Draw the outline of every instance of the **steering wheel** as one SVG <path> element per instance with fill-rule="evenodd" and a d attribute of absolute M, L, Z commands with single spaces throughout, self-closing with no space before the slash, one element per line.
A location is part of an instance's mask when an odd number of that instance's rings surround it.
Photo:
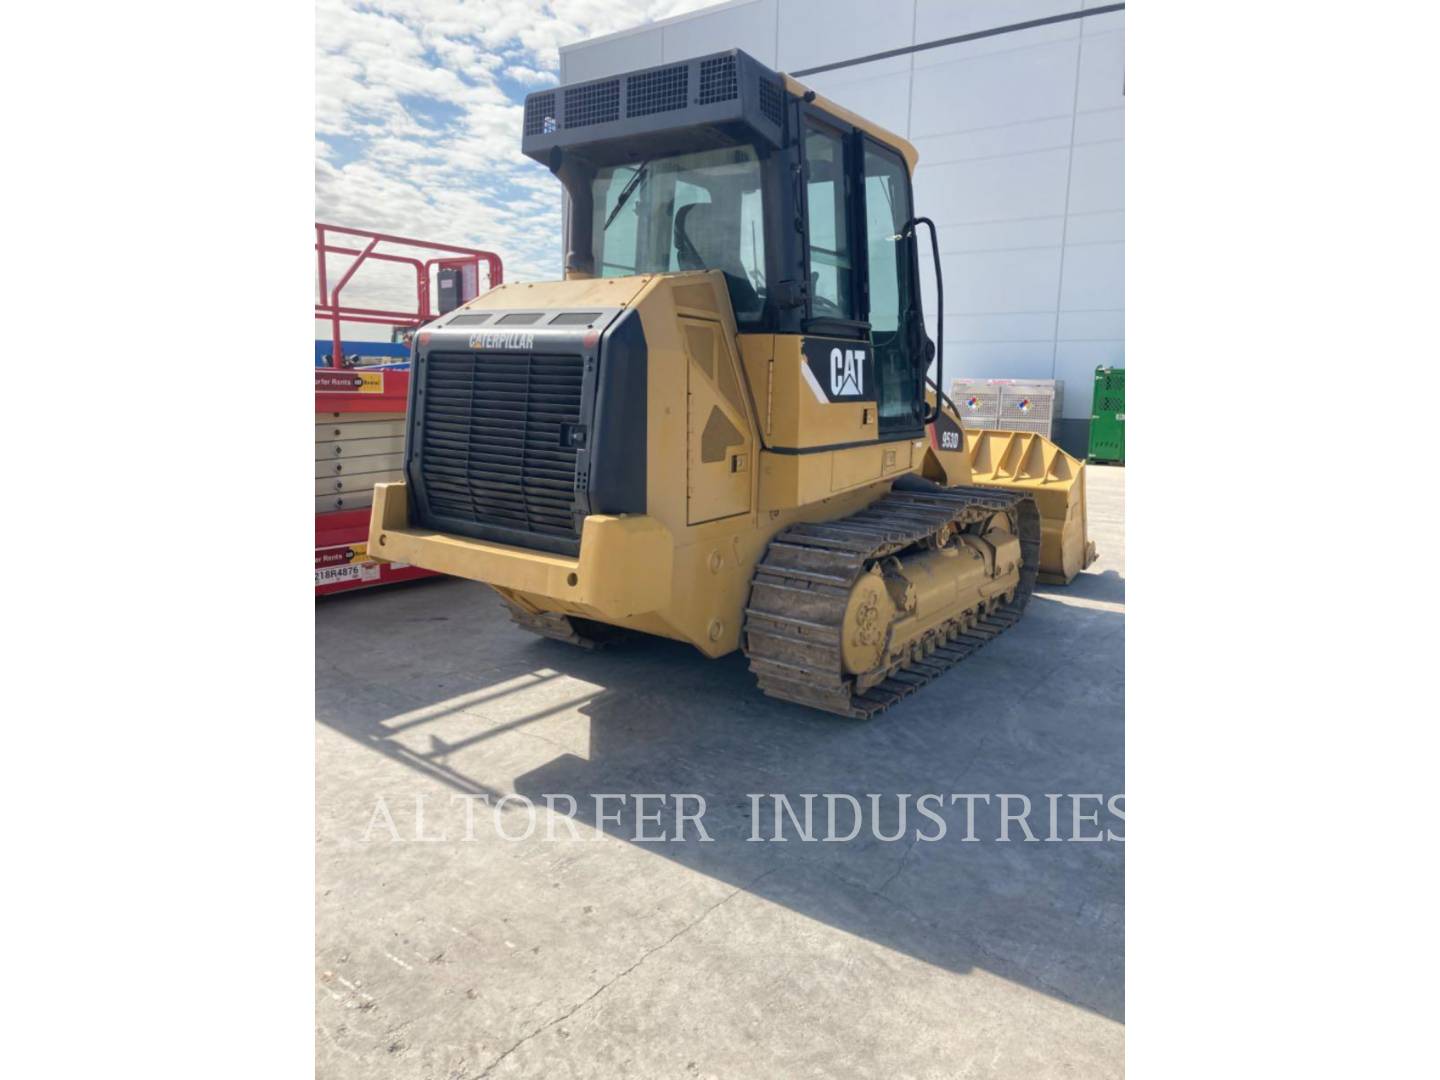
<path fill-rule="evenodd" d="M 845 314 L 838 304 L 827 297 L 812 293 L 811 303 L 813 312 L 818 315 L 826 315 L 844 319 Z"/>

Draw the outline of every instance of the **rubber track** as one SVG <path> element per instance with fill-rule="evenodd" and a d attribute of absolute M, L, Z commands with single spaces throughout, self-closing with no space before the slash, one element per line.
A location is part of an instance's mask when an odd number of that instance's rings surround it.
<path fill-rule="evenodd" d="M 772 539 L 753 578 L 742 635 L 743 648 L 762 691 L 770 696 L 849 717 L 868 720 L 955 666 L 1019 620 L 1034 588 L 1039 563 L 1040 519 L 1034 500 L 1028 495 L 976 487 L 957 487 L 927 491 L 893 491 L 856 514 L 836 521 L 792 526 Z M 852 587 L 874 560 L 912 546 L 951 522 L 961 525 L 979 521 L 998 511 L 1011 513 L 1017 522 L 1022 558 L 1020 578 L 1013 600 L 975 621 L 953 620 L 876 685 L 857 695 L 854 676 L 844 674 L 841 659 L 841 625 Z"/>

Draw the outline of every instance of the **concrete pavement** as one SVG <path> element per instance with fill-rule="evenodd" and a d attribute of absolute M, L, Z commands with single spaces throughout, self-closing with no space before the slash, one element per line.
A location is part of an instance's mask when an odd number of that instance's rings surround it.
<path fill-rule="evenodd" d="M 947 808 L 944 840 L 917 841 L 914 803 L 899 841 L 876 839 L 897 830 L 900 793 L 1016 793 L 1032 799 L 1031 825 L 1044 835 L 1046 793 L 1123 794 L 1123 468 L 1089 469 L 1090 527 L 1101 561 L 1069 588 L 1041 587 L 1020 625 L 952 672 L 869 724 L 849 722 L 761 697 L 740 655 L 710 662 L 682 644 L 645 639 L 597 655 L 532 637 L 512 625 L 486 587 L 447 579 L 317 602 L 317 1063 L 321 1077 L 440 1077 L 1119 1076 L 1123 1065 L 1123 841 L 1024 843 L 997 841 L 998 808 L 979 807 L 974 842 L 963 842 L 963 806 Z M 753 794 L 853 793 L 868 818 L 851 843 L 751 843 Z M 710 842 L 636 842 L 633 803 L 599 831 L 594 793 L 688 793 L 704 797 Z M 571 822 L 538 813 L 528 839 L 505 840 L 484 804 L 516 793 L 542 806 L 545 794 L 573 796 Z M 516 837 L 531 823 L 521 799 L 509 799 L 500 824 Z M 1123 834 L 1123 823 L 1102 812 L 1099 826 Z M 673 799 L 657 825 L 674 834 Z"/>

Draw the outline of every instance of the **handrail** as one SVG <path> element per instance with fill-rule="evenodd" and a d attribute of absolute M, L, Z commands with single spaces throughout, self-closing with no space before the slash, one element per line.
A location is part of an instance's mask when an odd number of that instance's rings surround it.
<path fill-rule="evenodd" d="M 418 327 L 440 316 L 431 306 L 430 272 L 432 268 L 474 266 L 478 281 L 479 265 L 482 260 L 487 263 L 488 287 L 492 288 L 503 282 L 503 265 L 499 255 L 492 252 L 325 223 L 315 222 L 319 297 L 315 305 L 315 316 L 331 321 L 332 335 L 331 367 L 343 368 L 342 321 Z M 370 260 L 409 265 L 416 274 L 416 305 L 413 312 L 346 305 L 341 302 L 342 291 L 362 265 Z M 328 283 L 326 255 L 356 256 L 332 290 Z M 397 245 L 420 250 L 427 258 L 376 250 L 379 244 Z M 366 240 L 363 248 L 332 242 L 329 234 Z"/>

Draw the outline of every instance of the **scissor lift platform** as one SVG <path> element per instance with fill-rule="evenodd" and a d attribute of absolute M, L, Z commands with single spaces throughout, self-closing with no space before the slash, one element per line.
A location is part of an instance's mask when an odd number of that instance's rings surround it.
<path fill-rule="evenodd" d="M 315 342 L 315 592 L 319 595 L 430 576 L 432 572 L 394 562 L 380 563 L 368 557 L 366 545 L 374 484 L 402 479 L 410 348 L 407 343 L 344 341 L 345 324 L 389 326 L 403 336 L 428 323 L 456 304 L 503 280 L 502 262 L 494 253 L 344 227 L 316 223 L 317 295 L 315 318 L 330 322 L 331 338 Z M 415 309 L 395 310 L 342 303 L 341 293 L 365 263 L 406 265 L 414 271 Z M 335 286 L 329 286 L 327 256 L 344 256 L 350 260 Z M 446 275 L 446 282 L 432 286 L 431 273 Z"/>

